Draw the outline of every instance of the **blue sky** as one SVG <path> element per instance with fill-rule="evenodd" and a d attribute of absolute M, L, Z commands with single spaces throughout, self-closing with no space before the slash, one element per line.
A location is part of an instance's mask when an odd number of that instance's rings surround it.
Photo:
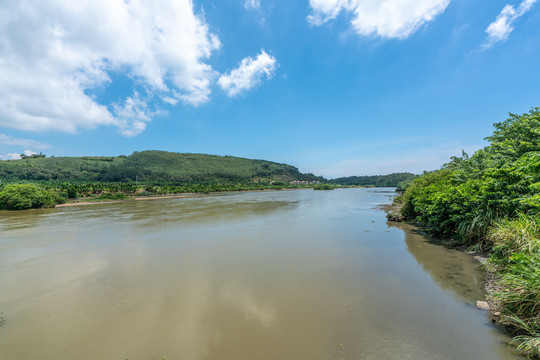
<path fill-rule="evenodd" d="M 21 153 L 41 152 L 54 156 L 117 155 L 152 149 L 239 156 L 289 163 L 304 171 L 331 178 L 341 176 L 383 174 L 401 171 L 419 172 L 435 169 L 465 148 L 469 153 L 486 145 L 483 139 L 492 133 L 492 123 L 506 120 L 508 112 L 523 113 L 540 104 L 540 4 L 535 0 L 313 0 L 309 1 L 247 0 L 198 1 L 180 0 L 104 0 L 69 2 L 45 0 L 0 3 L 0 158 L 9 159 Z"/>

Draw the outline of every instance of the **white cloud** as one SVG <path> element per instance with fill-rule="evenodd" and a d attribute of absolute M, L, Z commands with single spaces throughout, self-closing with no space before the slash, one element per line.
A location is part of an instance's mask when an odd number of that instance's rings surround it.
<path fill-rule="evenodd" d="M 486 30 L 488 37 L 483 47 L 489 47 L 497 42 L 506 40 L 514 28 L 512 26 L 516 19 L 520 17 L 530 10 L 537 0 L 523 0 L 517 8 L 511 5 L 506 5 L 493 23 L 490 24 Z"/>
<path fill-rule="evenodd" d="M 136 91 L 133 96 L 126 98 L 122 105 L 116 104 L 113 105 L 113 111 L 118 120 L 118 126 L 122 135 L 130 137 L 138 135 L 146 129 L 146 123 L 151 120 L 153 113 L 149 108 L 145 101 L 141 100 L 139 95 Z"/>
<path fill-rule="evenodd" d="M 51 148 L 51 145 L 49 144 L 38 141 L 28 139 L 16 138 L 9 136 L 5 134 L 0 134 L 0 147 L 8 145 L 11 146 L 18 146 L 26 148 L 30 147 L 40 149 L 46 149 Z"/>
<path fill-rule="evenodd" d="M 409 37 L 425 24 L 433 20 L 444 11 L 451 0 L 309 0 L 313 13 L 307 16 L 307 21 L 314 25 L 319 26 L 337 17 L 341 11 L 352 13 L 351 24 L 358 35 L 367 36 L 378 36 L 384 38 L 394 38 L 403 39 Z"/>
<path fill-rule="evenodd" d="M 262 50 L 256 59 L 249 57 L 243 59 L 237 68 L 233 70 L 228 74 L 221 75 L 218 82 L 222 89 L 227 92 L 228 96 L 233 97 L 258 85 L 263 77 L 265 76 L 269 79 L 273 76 L 277 65 L 276 59 Z"/>
<path fill-rule="evenodd" d="M 256 9 L 260 8 L 260 0 L 246 0 L 244 4 L 244 7 L 247 9 Z"/>
<path fill-rule="evenodd" d="M 192 0 L 85 0 L 75 1 L 42 0 L 38 1 L 0 1 L 0 126 L 31 131 L 53 130 L 75 132 L 81 128 L 93 128 L 100 125 L 116 125 L 124 135 L 131 136 L 143 131 L 152 114 L 146 102 L 157 97 L 170 104 L 180 101 L 196 106 L 208 101 L 211 85 L 218 75 L 205 61 L 221 46 L 218 38 L 210 32 L 205 20 L 194 13 Z M 111 72 L 124 73 L 134 80 L 133 94 L 118 101 L 124 105 L 101 104 L 86 92 L 91 89 L 111 85 Z M 136 88 L 142 89 L 144 96 L 135 94 Z"/>
<path fill-rule="evenodd" d="M 0 153 L 0 160 L 16 160 L 21 159 L 21 158 L 20 154 L 16 153 L 10 153 L 4 154 Z"/>
<path fill-rule="evenodd" d="M 36 152 L 32 150 L 27 149 L 23 151 L 23 154 L 27 156 L 29 156 L 37 154 Z"/>

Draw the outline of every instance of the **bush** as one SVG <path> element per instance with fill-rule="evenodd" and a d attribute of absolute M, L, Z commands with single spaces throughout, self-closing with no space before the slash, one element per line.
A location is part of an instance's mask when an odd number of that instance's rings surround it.
<path fill-rule="evenodd" d="M 29 184 L 20 184 L 18 185 L 7 185 L 0 193 L 0 210 L 22 210 L 36 208 L 45 208 L 54 207 L 56 204 L 55 196 L 51 193 L 38 186 Z"/>
<path fill-rule="evenodd" d="M 78 193 L 77 191 L 77 187 L 73 185 L 70 185 L 66 190 L 68 198 L 77 198 Z"/>
<path fill-rule="evenodd" d="M 314 190 L 334 190 L 335 188 L 329 184 L 318 184 L 314 186 Z"/>

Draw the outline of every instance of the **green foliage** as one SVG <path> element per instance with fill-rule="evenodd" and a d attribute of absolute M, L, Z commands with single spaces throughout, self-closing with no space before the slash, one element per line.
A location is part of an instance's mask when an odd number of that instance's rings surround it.
<path fill-rule="evenodd" d="M 519 335 L 513 339 L 512 344 L 517 344 L 517 350 L 527 355 L 531 359 L 536 359 L 540 358 L 540 332 L 531 329 L 525 325 L 522 325 L 522 329 L 524 329 L 526 333 L 531 335 Z M 518 323 L 520 319 L 516 318 L 515 319 Z"/>
<path fill-rule="evenodd" d="M 0 179 L 12 182 L 19 181 L 46 181 L 93 182 L 139 182 L 184 184 L 199 183 L 220 183 L 251 182 L 255 180 L 268 183 L 273 180 L 288 182 L 292 180 L 319 181 L 324 180 L 311 174 L 302 174 L 293 166 L 261 160 L 254 160 L 229 156 L 220 156 L 200 154 L 184 154 L 161 151 L 144 151 L 136 152 L 129 156 L 107 157 L 78 157 L 30 158 L 16 160 L 0 161 Z"/>
<path fill-rule="evenodd" d="M 77 198 L 78 193 L 77 192 L 77 187 L 74 185 L 68 185 L 65 189 L 66 193 L 68 198 Z"/>
<path fill-rule="evenodd" d="M 501 284 L 505 287 L 504 291 L 500 291 L 495 294 L 495 298 L 504 310 L 503 314 L 509 317 L 518 316 L 527 326 L 536 331 L 540 331 L 540 218 L 536 216 L 529 216 L 521 214 L 515 219 L 506 219 L 497 221 L 487 237 L 492 244 L 490 262 L 499 268 L 499 271 L 502 275 Z M 521 324 L 515 322 L 516 326 Z"/>
<path fill-rule="evenodd" d="M 36 208 L 54 207 L 56 204 L 56 199 L 54 195 L 40 187 L 30 184 L 21 184 L 17 185 L 6 185 L 0 193 L 0 210 L 20 210 Z"/>
<path fill-rule="evenodd" d="M 540 108 L 534 108 L 528 113 L 521 115 L 510 114 L 510 117 L 505 121 L 494 125 L 496 129 L 492 135 L 486 139 L 490 141 L 492 150 L 501 155 L 501 158 L 516 159 L 529 152 L 535 152 L 540 151 Z"/>
<path fill-rule="evenodd" d="M 513 219 L 503 219 L 495 222 L 489 233 L 488 238 L 491 244 L 492 250 L 492 256 L 500 265 L 502 261 L 509 261 L 516 254 L 520 254 L 531 255 L 540 254 L 540 219 L 536 216 L 528 216 L 520 212 L 517 217 Z"/>
<path fill-rule="evenodd" d="M 540 356 L 540 218 L 536 216 L 529 216 L 521 214 L 515 219 L 505 219 L 497 222 L 487 237 L 492 243 L 493 249 L 491 253 L 490 262 L 497 267 L 499 272 L 501 289 L 492 294 L 493 300 L 501 310 L 503 322 L 515 328 L 521 335 L 514 340 L 518 345 L 518 349 L 525 352 L 531 356 Z"/>
<path fill-rule="evenodd" d="M 98 197 L 98 199 L 105 200 L 123 200 L 127 198 L 127 197 L 125 194 L 121 193 L 104 193 Z"/>
<path fill-rule="evenodd" d="M 333 190 L 336 188 L 329 184 L 318 184 L 314 186 L 314 190 Z"/>
<path fill-rule="evenodd" d="M 46 156 L 44 153 L 43 155 L 40 151 L 40 154 L 34 154 L 30 155 L 20 154 L 21 159 L 39 158 L 45 158 Z"/>
<path fill-rule="evenodd" d="M 358 176 L 344 177 L 333 179 L 332 183 L 340 185 L 353 186 L 364 186 L 387 187 L 397 187 L 401 183 L 405 183 L 412 180 L 416 175 L 409 173 L 395 173 L 387 175 L 365 176 Z"/>
<path fill-rule="evenodd" d="M 228 156 L 219 156 L 199 154 L 183 154 L 160 151 L 134 152 L 131 156 L 105 157 L 30 157 L 20 160 L 0 161 L 0 179 L 4 180 L 0 186 L 0 191 L 6 183 L 15 184 L 38 184 L 53 194 L 54 203 L 64 203 L 67 198 L 86 198 L 104 200 L 118 200 L 137 195 L 156 195 L 190 193 L 207 193 L 221 191 L 239 191 L 243 190 L 282 189 L 290 186 L 289 182 L 293 180 L 304 181 L 321 181 L 325 179 L 309 174 L 302 174 L 293 166 L 261 160 L 253 160 Z M 16 205 L 20 208 L 27 208 L 27 205 Z M 299 188 L 309 185 L 294 185 Z"/>
<path fill-rule="evenodd" d="M 519 212 L 526 214 L 540 214 L 540 114 L 537 108 L 520 116 L 510 114 L 510 119 L 494 125 L 496 129 L 493 136 L 486 138 L 491 142 L 489 146 L 477 152 L 471 157 L 464 153 L 459 157 L 454 157 L 440 170 L 426 174 L 412 181 L 404 195 L 403 215 L 411 222 L 415 222 L 437 233 L 458 238 L 464 242 L 474 242 L 483 241 L 491 224 L 499 218 L 515 218 Z"/>
<path fill-rule="evenodd" d="M 401 193 L 405 191 L 409 187 L 416 176 L 403 180 L 398 182 L 396 186 L 396 192 L 400 192 Z"/>

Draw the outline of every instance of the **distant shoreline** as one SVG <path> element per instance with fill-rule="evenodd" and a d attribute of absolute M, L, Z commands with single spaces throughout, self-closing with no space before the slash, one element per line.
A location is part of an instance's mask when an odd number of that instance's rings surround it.
<path fill-rule="evenodd" d="M 150 200 L 169 199 L 188 198 L 208 196 L 210 195 L 228 193 L 262 192 L 279 191 L 304 190 L 313 190 L 310 188 L 288 188 L 286 189 L 274 189 L 252 190 L 228 191 L 220 191 L 208 193 L 190 193 L 176 194 L 159 196 L 153 196 L 135 197 L 127 199 L 111 200 L 105 200 L 101 201 L 97 200 L 93 201 L 81 201 L 69 202 L 62 204 L 57 204 L 54 208 L 70 207 L 87 205 L 100 204 L 120 203 L 124 202 L 145 201 Z"/>

